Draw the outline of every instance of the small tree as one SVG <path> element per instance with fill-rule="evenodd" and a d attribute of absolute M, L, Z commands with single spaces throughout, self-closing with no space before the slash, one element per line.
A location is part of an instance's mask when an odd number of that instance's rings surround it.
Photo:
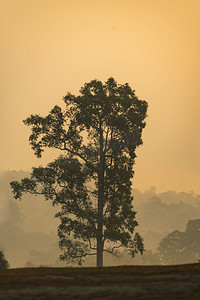
<path fill-rule="evenodd" d="M 161 241 L 158 248 L 158 251 L 162 260 L 166 264 L 175 264 L 188 263 L 197 262 L 200 258 L 200 219 L 187 221 L 186 230 L 183 232 L 176 230 L 170 233 L 165 237 Z"/>
<path fill-rule="evenodd" d="M 103 251 L 114 254 L 122 247 L 126 247 L 132 256 L 139 251 L 143 253 L 143 244 L 140 235 L 134 232 L 137 225 L 132 203 L 133 199 L 131 195 L 131 180 L 134 174 L 133 169 L 136 147 L 142 144 L 141 134 L 145 125 L 144 121 L 147 109 L 147 103 L 138 99 L 128 83 L 119 86 L 113 78 L 109 78 L 105 84 L 96 80 L 86 83 L 80 91 L 80 95 L 76 96 L 69 93 L 63 98 L 66 106 L 63 111 L 59 106 L 55 106 L 45 118 L 38 115 L 32 115 L 23 122 L 32 128 L 32 133 L 29 138 L 30 144 L 36 156 L 40 158 L 45 148 L 55 148 L 64 153 L 46 167 L 32 168 L 31 178 L 25 178 L 18 182 L 11 182 L 15 199 L 20 199 L 23 193 L 41 194 L 45 196 L 46 200 L 51 200 L 54 205 L 58 203 L 61 207 L 61 211 L 56 215 L 61 221 L 58 231 L 60 248 L 64 251 L 61 259 L 81 264 L 84 258 L 89 255 L 97 255 L 97 267 L 103 266 Z"/>
<path fill-rule="evenodd" d="M 9 264 L 7 260 L 6 260 L 4 255 L 2 251 L 0 251 L 0 270 L 8 269 L 9 268 Z"/>

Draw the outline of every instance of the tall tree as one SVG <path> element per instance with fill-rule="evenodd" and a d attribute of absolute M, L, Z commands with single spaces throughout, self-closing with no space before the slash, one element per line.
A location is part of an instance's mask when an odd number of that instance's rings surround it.
<path fill-rule="evenodd" d="M 143 252 L 143 244 L 140 235 L 134 231 L 137 224 L 134 213 L 131 192 L 131 180 L 134 174 L 133 169 L 136 147 L 142 144 L 141 134 L 145 124 L 144 120 L 147 112 L 147 102 L 137 99 L 135 92 L 127 83 L 123 85 L 118 84 L 113 78 L 109 78 L 105 83 L 95 80 L 85 84 L 80 91 L 80 95 L 76 96 L 69 93 L 64 97 L 65 109 L 55 106 L 45 118 L 38 115 L 32 115 L 24 120 L 25 124 L 32 127 L 32 133 L 29 138 L 30 144 L 36 156 L 41 158 L 44 148 L 55 148 L 60 150 L 63 154 L 45 167 L 32 168 L 31 177 L 22 179 L 21 182 L 11 182 L 15 199 L 20 199 L 23 193 L 41 194 L 45 196 L 46 200 L 52 200 L 53 205 L 58 204 L 62 207 L 57 216 L 62 220 L 58 230 L 60 248 L 64 251 L 61 259 L 81 264 L 86 255 L 97 255 L 97 267 L 103 266 L 103 252 L 106 251 L 113 254 L 117 253 L 121 247 L 126 247 L 132 256 L 138 252 Z"/>

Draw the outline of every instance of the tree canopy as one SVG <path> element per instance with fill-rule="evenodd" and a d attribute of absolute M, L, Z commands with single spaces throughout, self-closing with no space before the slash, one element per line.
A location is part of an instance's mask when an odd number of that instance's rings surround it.
<path fill-rule="evenodd" d="M 138 252 L 143 252 L 142 238 L 134 231 L 137 224 L 133 207 L 133 198 L 131 192 L 131 181 L 134 174 L 133 167 L 136 155 L 134 150 L 143 143 L 141 137 L 144 126 L 147 110 L 147 102 L 137 98 L 133 89 L 127 84 L 118 84 L 113 78 L 109 78 L 105 83 L 97 80 L 93 80 L 82 87 L 78 96 L 68 93 L 64 98 L 65 105 L 64 109 L 56 105 L 47 116 L 33 115 L 24 120 L 25 125 L 31 126 L 32 132 L 29 138 L 31 147 L 37 157 L 41 157 L 45 148 L 55 148 L 60 150 L 62 154 L 52 162 L 45 167 L 32 168 L 30 178 L 25 178 L 18 182 L 11 182 L 11 186 L 16 199 L 21 199 L 23 193 L 40 194 L 44 195 L 47 200 L 51 200 L 53 205 L 60 205 L 60 212 L 55 216 L 60 218 L 61 223 L 58 229 L 59 243 L 63 253 L 60 259 L 81 264 L 84 258 L 89 255 L 97 255 L 97 267 L 103 266 L 103 252 L 106 251 L 113 254 L 117 254 L 121 247 L 127 248 L 132 257 Z"/>

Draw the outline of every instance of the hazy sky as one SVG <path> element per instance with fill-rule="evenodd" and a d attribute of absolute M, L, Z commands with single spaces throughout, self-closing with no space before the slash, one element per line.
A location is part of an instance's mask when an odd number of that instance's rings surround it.
<path fill-rule="evenodd" d="M 77 0 L 0 0 L 0 94 L 1 98 L 0 107 L 0 147 L 1 151 L 0 170 L 13 169 L 20 169 L 29 170 L 33 166 L 46 163 L 54 157 L 48 150 L 44 158 L 39 160 L 35 157 L 28 143 L 29 129 L 21 121 L 31 114 L 39 113 L 45 116 L 55 104 L 62 105 L 62 97 L 69 91 L 77 94 L 83 84 L 95 78 L 104 81 L 112 76 L 120 83 L 128 82 L 136 91 L 138 97 L 147 101 L 149 105 L 147 124 L 143 136 L 144 145 L 138 149 L 135 170 L 134 187 L 143 190 L 155 185 L 160 192 L 169 189 L 200 192 L 200 94 L 199 90 L 200 66 L 200 0 L 195 0 Z"/>

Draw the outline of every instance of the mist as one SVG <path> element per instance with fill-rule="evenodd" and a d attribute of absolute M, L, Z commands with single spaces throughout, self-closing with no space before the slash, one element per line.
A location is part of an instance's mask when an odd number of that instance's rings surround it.
<path fill-rule="evenodd" d="M 31 262 L 36 265 L 49 264 L 53 264 L 55 260 L 58 260 L 59 256 L 58 240 L 56 235 L 58 222 L 54 219 L 54 215 L 56 212 L 56 208 L 53 208 L 50 203 L 45 202 L 42 198 L 26 195 L 21 202 L 13 199 L 10 188 L 10 181 L 14 180 L 18 180 L 29 173 L 22 171 L 7 171 L 1 173 L 0 180 L 0 201 L 1 205 L 0 216 L 0 249 L 4 252 L 11 267 L 23 267 L 27 262 Z"/>
<path fill-rule="evenodd" d="M 4 253 L 6 258 L 12 268 L 28 266 L 66 266 L 66 263 L 59 260 L 61 252 L 58 245 L 59 240 L 57 234 L 57 228 L 59 224 L 59 220 L 54 217 L 55 213 L 59 211 L 59 207 L 53 207 L 51 203 L 44 200 L 42 196 L 25 195 L 21 201 L 13 199 L 10 188 L 10 181 L 17 180 L 29 175 L 29 172 L 22 171 L 6 171 L 1 173 L 0 180 L 0 201 L 1 205 L 0 214 L 0 248 Z M 154 186 L 143 192 L 133 189 L 134 203 L 134 208 L 137 213 L 136 218 L 139 224 L 136 230 L 143 236 L 146 253 L 142 256 L 139 254 L 132 260 L 125 250 L 120 257 L 115 257 L 109 254 L 104 254 L 105 265 L 142 264 L 161 264 L 154 254 L 156 252 L 160 242 L 167 235 L 175 230 L 184 231 L 188 221 L 198 219 L 200 214 L 200 197 L 193 192 L 188 193 L 184 192 L 168 191 L 159 194 Z M 95 258 L 88 257 L 85 261 L 84 266 L 95 266 Z"/>

